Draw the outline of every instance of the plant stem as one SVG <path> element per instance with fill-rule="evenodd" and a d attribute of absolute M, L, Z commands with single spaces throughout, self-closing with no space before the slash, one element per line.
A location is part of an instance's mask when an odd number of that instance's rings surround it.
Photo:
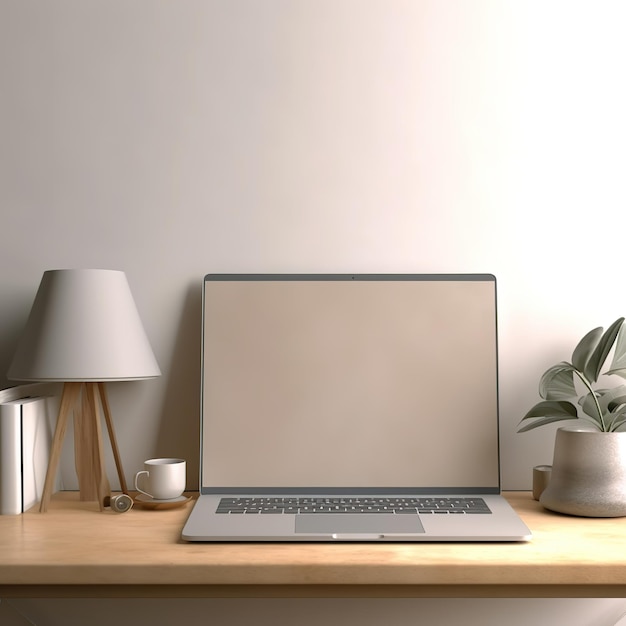
<path fill-rule="evenodd" d="M 599 423 L 601 427 L 602 433 L 607 431 L 600 406 L 596 395 L 591 385 L 583 374 L 574 368 L 574 371 L 592 396 L 599 419 Z"/>

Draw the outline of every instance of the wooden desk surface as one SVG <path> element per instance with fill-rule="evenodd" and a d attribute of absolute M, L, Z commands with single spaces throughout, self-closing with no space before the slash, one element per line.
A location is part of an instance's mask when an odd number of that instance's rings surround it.
<path fill-rule="evenodd" d="M 157 511 L 135 508 L 127 513 L 98 512 L 96 503 L 79 503 L 77 494 L 67 492 L 55 495 L 47 514 L 33 510 L 21 516 L 0 516 L 0 597 L 101 597 L 148 596 L 173 597 L 232 596 L 415 597 L 421 596 L 484 597 L 626 597 L 626 519 L 587 519 L 564 516 L 545 511 L 526 491 L 504 494 L 534 533 L 530 543 L 320 544 L 194 544 L 181 541 L 180 532 L 193 503 L 176 510 Z"/>

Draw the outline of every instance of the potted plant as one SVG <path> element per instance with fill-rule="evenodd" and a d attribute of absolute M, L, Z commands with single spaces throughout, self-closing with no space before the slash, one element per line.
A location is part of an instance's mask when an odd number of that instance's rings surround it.
<path fill-rule="evenodd" d="M 595 328 L 584 336 L 573 351 L 571 362 L 563 361 L 549 368 L 540 378 L 539 391 L 542 401 L 531 408 L 521 421 L 518 432 L 524 432 L 543 425 L 564 420 L 577 420 L 577 427 L 560 427 L 556 434 L 552 472 L 548 485 L 541 495 L 540 501 L 546 508 L 564 513 L 594 517 L 626 516 L 626 385 L 605 386 L 605 377 L 616 376 L 626 379 L 626 333 L 623 317 L 616 320 L 606 331 L 601 327 Z M 613 356 L 610 367 L 604 372 L 605 363 L 614 346 Z"/>

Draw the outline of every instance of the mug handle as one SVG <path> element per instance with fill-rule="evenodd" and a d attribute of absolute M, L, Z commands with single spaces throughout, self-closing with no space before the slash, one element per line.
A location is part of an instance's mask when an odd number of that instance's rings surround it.
<path fill-rule="evenodd" d="M 153 498 L 153 496 L 147 492 L 141 489 L 138 485 L 138 480 L 140 476 L 144 474 L 148 477 L 149 477 L 149 471 L 143 470 L 136 473 L 134 484 L 136 490 L 147 496 L 151 498 Z"/>

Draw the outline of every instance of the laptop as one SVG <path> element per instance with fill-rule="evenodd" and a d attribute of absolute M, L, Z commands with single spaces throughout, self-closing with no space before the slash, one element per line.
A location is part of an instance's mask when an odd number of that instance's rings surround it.
<path fill-rule="evenodd" d="M 200 494 L 181 533 L 184 540 L 206 542 L 318 542 L 525 541 L 532 537 L 528 528 L 500 494 L 496 301 L 496 278 L 488 274 L 435 275 L 431 274 L 210 274 L 204 277 L 201 387 Z"/>

